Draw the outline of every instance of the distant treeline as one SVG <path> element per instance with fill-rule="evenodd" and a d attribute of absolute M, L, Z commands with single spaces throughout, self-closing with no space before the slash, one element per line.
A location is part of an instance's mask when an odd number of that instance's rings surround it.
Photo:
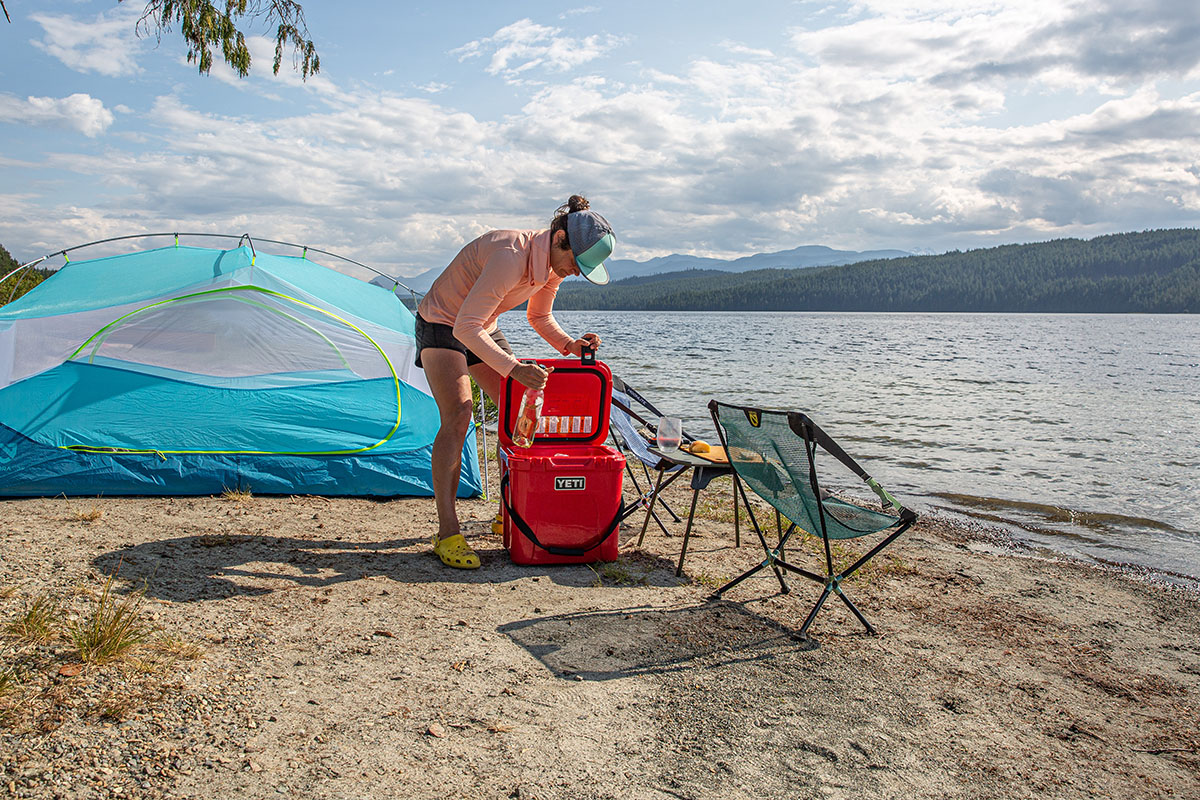
<path fill-rule="evenodd" d="M 669 310 L 1003 312 L 1200 313 L 1200 229 L 1170 229 L 1102 236 L 1089 240 L 1072 239 L 867 262 L 829 268 L 775 269 L 734 274 L 698 270 L 618 281 L 605 287 L 573 283 L 560 289 L 555 305 L 558 309 Z"/>
<path fill-rule="evenodd" d="M 52 274 L 54 270 L 33 268 L 29 268 L 0 283 L 0 306 L 20 297 L 36 286 Z M 21 266 L 2 245 L 0 245 L 0 279 Z"/>
<path fill-rule="evenodd" d="M 603 287 L 580 282 L 562 286 L 554 306 L 559 309 L 666 310 L 1000 312 L 1200 313 L 1200 229 L 1170 229 L 1102 236 L 1089 240 L 1070 239 L 866 262 L 829 268 L 773 269 L 740 273 L 694 270 L 625 279 Z M 53 274 L 53 270 L 30 268 L 0 284 L 0 304 L 16 299 Z M 0 245 L 0 277 L 19 267 L 19 263 Z"/>

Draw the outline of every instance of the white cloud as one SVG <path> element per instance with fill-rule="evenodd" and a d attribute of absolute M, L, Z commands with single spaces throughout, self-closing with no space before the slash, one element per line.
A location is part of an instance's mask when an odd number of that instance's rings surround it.
<path fill-rule="evenodd" d="M 289 60 L 285 53 L 277 75 L 274 71 L 275 41 L 264 36 L 249 35 L 244 38 L 251 57 L 249 74 L 243 78 L 223 60 L 218 48 L 214 55 L 209 77 L 229 86 L 245 91 L 261 94 L 272 99 L 280 99 L 280 95 L 271 93 L 284 88 L 302 89 L 316 94 L 337 95 L 339 91 L 328 77 L 320 73 L 304 78 Z M 186 55 L 180 55 L 180 63 L 186 63 Z M 188 67 L 196 71 L 194 63 Z"/>
<path fill-rule="evenodd" d="M 1048 86 L 1069 88 L 1102 87 L 1108 90 L 1165 75 L 1184 75 L 1200 66 L 1200 19 L 1191 0 L 1150 0 L 1137 4 L 1107 0 L 1015 0 L 1011 2 L 927 2 L 900 4 L 880 1 L 860 4 L 869 12 L 845 25 L 793 31 L 792 42 L 808 58 L 857 73 L 884 72 L 893 80 L 916 80 L 958 89 L 973 84 L 1005 85 L 1028 79 Z"/>
<path fill-rule="evenodd" d="M 619 37 L 598 34 L 579 38 L 563 35 L 562 29 L 538 24 L 529 19 L 523 19 L 500 29 L 490 37 L 470 42 L 452 51 L 461 61 L 490 54 L 491 58 L 486 70 L 491 75 L 501 75 L 510 80 L 537 67 L 553 72 L 565 72 L 600 57 L 623 43 Z"/>
<path fill-rule="evenodd" d="M 22 99 L 6 94 L 0 94 L 0 120 L 11 123 L 42 127 L 46 126 L 70 129 L 92 138 L 104 133 L 114 120 L 112 112 L 105 108 L 103 102 L 86 94 L 76 93 L 63 98 L 41 97 L 29 97 Z"/>
<path fill-rule="evenodd" d="M 598 6 L 584 6 L 586 7 L 581 7 L 570 9 L 560 14 L 559 18 L 563 20 L 576 16 L 592 14 L 600 12 L 602 9 Z"/>
<path fill-rule="evenodd" d="M 180 227 L 223 232 L 249 230 L 263 237 L 308 242 L 403 276 L 444 264 L 466 240 L 490 227 L 539 227 L 571 192 L 580 191 L 618 227 L 619 257 L 643 258 L 676 251 L 729 256 L 812 243 L 858 249 L 881 247 L 940 249 L 1200 222 L 1200 86 L 1185 84 L 1193 70 L 1184 50 L 1094 70 L 1070 31 L 1112 31 L 1082 4 L 946 2 L 866 5 L 822 30 L 798 31 L 772 56 L 731 45 L 669 71 L 661 63 L 631 84 L 611 72 L 578 79 L 555 72 L 580 65 L 555 48 L 567 38 L 559 29 L 522 22 L 470 44 L 457 55 L 488 59 L 488 69 L 510 81 L 535 72 L 547 81 L 494 121 L 439 103 L 433 82 L 401 95 L 345 85 L 325 76 L 302 84 L 294 73 L 272 77 L 266 39 L 254 42 L 255 72 L 247 81 L 229 81 L 249 92 L 274 92 L 300 113 L 280 118 L 266 102 L 255 113 L 221 114 L 164 94 L 155 104 L 142 142 L 98 155 L 67 152 L 42 156 L 37 168 L 72 174 L 92 197 L 7 218 L 0 213 L 0 242 L 61 241 L 51 228 L 66 219 L 74 239 Z M 113 121 L 101 102 L 82 94 L 70 113 L 51 99 L 49 109 L 0 94 L 0 111 L 9 121 L 40 112 L 41 122 L 100 132 Z M 1153 2 L 1131 36 L 1151 35 L 1175 7 Z M 1020 107 L 1027 99 L 1047 98 L 1036 113 Z"/>
<path fill-rule="evenodd" d="M 135 27 L 141 12 L 134 2 L 120 6 L 109 12 L 101 13 L 91 20 L 82 20 L 63 15 L 33 14 L 30 18 L 43 28 L 43 38 L 31 42 L 34 46 L 58 60 L 71 69 L 81 72 L 93 72 L 110 77 L 128 76 L 140 71 L 136 58 L 139 48 Z"/>
<path fill-rule="evenodd" d="M 750 58 L 763 59 L 775 58 L 775 54 L 768 49 L 754 48 L 738 42 L 730 41 L 723 41 L 719 45 L 732 55 L 743 56 Z"/>

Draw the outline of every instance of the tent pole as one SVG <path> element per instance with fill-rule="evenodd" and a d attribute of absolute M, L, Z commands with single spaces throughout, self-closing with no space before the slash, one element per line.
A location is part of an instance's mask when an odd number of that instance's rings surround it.
<path fill-rule="evenodd" d="M 483 443 L 482 449 L 480 453 L 480 457 L 483 463 L 485 480 L 484 487 L 484 499 L 489 500 L 489 467 L 487 454 L 486 419 L 485 415 L 486 403 L 486 396 L 481 387 L 480 392 L 480 427 L 482 435 Z"/>
<path fill-rule="evenodd" d="M 16 275 L 24 270 L 31 265 L 28 264 L 20 266 L 2 278 L 0 278 L 0 283 L 2 283 L 10 277 Z M 20 278 L 19 280 L 14 281 L 8 297 L 4 304 L 5 305 L 12 301 L 15 292 L 20 283 Z"/>

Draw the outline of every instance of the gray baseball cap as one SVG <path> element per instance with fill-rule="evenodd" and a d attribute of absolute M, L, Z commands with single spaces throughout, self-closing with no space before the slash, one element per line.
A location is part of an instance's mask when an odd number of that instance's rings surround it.
<path fill-rule="evenodd" d="M 615 237 L 611 226 L 606 219 L 595 211 L 585 210 L 567 214 L 566 231 L 575 259 L 576 264 L 585 278 L 593 283 L 602 285 L 609 283 L 610 277 L 603 263 L 612 253 L 615 245 Z"/>

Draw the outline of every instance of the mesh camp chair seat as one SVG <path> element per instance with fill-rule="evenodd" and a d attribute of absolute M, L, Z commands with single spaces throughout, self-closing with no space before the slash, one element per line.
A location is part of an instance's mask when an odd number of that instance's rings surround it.
<path fill-rule="evenodd" d="M 790 572 L 823 585 L 823 591 L 798 633 L 804 638 L 829 595 L 836 594 L 871 634 L 876 631 L 846 594 L 842 584 L 916 521 L 916 513 L 904 507 L 875 481 L 830 437 L 803 413 L 735 406 L 712 400 L 708 406 L 733 470 L 735 481 L 741 483 L 743 503 L 766 556 L 763 562 L 716 590 L 717 597 L 768 566 L 773 570 L 785 595 L 790 590 L 783 573 Z M 868 485 L 889 511 L 874 511 L 834 497 L 821 487 L 818 472 L 827 462 L 826 453 Z M 820 537 L 824 546 L 824 575 L 789 562 L 784 547 L 798 530 Z M 790 523 L 774 548 L 769 545 L 744 491 L 748 487 Z M 884 538 L 850 565 L 835 571 L 830 541 L 852 539 L 877 534 Z"/>

